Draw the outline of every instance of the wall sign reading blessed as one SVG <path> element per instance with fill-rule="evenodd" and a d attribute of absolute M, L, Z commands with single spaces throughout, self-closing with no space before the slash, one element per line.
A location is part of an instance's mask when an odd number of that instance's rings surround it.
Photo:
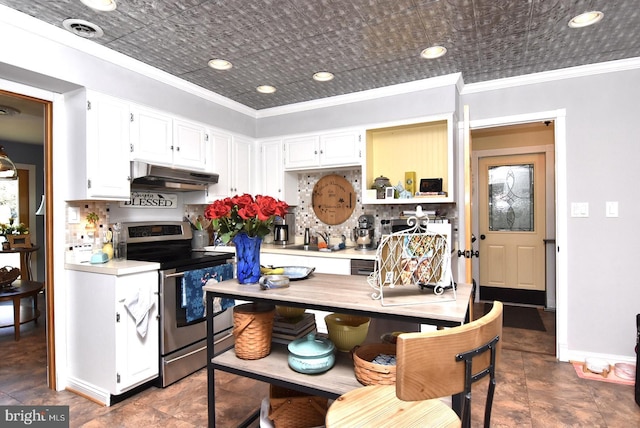
<path fill-rule="evenodd" d="M 120 207 L 139 208 L 177 208 L 177 195 L 171 194 L 152 192 L 131 192 L 130 200 L 125 202 L 120 202 Z"/>

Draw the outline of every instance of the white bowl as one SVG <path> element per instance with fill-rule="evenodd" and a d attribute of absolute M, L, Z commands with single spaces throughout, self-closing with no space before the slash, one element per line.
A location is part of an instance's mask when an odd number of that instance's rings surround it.
<path fill-rule="evenodd" d="M 598 358 L 590 357 L 585 359 L 585 363 L 586 367 L 590 372 L 595 373 L 602 373 L 610 370 L 610 366 L 607 360 Z"/>

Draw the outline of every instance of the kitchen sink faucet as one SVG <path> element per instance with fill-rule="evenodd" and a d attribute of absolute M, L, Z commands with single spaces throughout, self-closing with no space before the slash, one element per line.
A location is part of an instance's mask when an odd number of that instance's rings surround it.
<path fill-rule="evenodd" d="M 319 232 L 319 231 L 315 233 L 324 240 L 327 245 L 328 248 L 330 244 L 329 242 L 329 238 L 331 236 L 327 233 Z"/>

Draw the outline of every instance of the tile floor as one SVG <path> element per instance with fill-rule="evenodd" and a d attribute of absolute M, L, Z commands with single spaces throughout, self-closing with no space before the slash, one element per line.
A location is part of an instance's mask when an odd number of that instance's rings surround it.
<path fill-rule="evenodd" d="M 640 407 L 634 402 L 634 387 L 580 379 L 570 364 L 557 362 L 554 356 L 554 343 L 555 317 L 553 312 L 541 312 L 548 333 L 509 328 L 504 329 L 504 345 L 492 415 L 492 427 L 623 427 L 640 426 Z M 207 415 L 206 370 L 202 370 L 165 389 L 152 387 L 129 399 L 110 407 L 104 407 L 67 391 L 56 392 L 46 388 L 46 353 L 44 337 L 44 324 L 42 320 L 36 327 L 33 322 L 22 326 L 22 340 L 14 342 L 12 328 L 0 328 L 0 405 L 70 405 L 70 427 L 206 427 Z M 269 389 L 266 384 L 220 372 L 216 376 L 219 399 L 216 407 L 218 427 L 235 427 L 258 405 Z M 473 426 L 481 426 L 483 405 L 483 384 L 474 390 Z M 0 305 L 0 321 L 9 310 L 11 306 Z M 482 314 L 480 308 L 474 314 Z"/>

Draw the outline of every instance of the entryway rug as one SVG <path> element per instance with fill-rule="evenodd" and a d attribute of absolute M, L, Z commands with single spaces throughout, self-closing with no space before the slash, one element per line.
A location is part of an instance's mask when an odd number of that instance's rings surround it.
<path fill-rule="evenodd" d="M 533 307 L 503 305 L 503 326 L 508 327 L 539 331 L 546 331 L 544 325 L 537 308 Z M 484 307 L 485 314 L 489 312 L 492 306 L 492 303 L 485 303 L 485 309 Z"/>

